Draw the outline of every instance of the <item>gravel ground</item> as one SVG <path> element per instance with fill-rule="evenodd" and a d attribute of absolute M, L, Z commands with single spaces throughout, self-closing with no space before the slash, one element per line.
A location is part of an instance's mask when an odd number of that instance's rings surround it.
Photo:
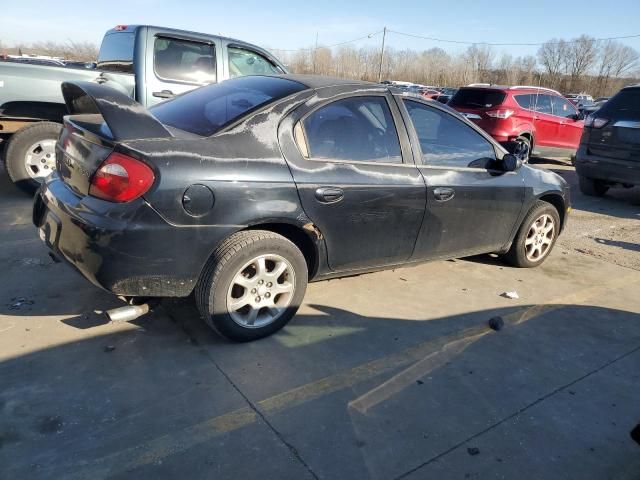
<path fill-rule="evenodd" d="M 640 271 L 640 187 L 628 189 L 620 188 L 613 188 L 602 198 L 583 196 L 578 187 L 578 180 L 574 168 L 565 162 L 548 159 L 534 161 L 536 166 L 553 170 L 570 183 L 573 208 L 567 228 L 560 237 L 557 246 L 564 251 L 572 251 L 598 258 L 611 263 Z"/>

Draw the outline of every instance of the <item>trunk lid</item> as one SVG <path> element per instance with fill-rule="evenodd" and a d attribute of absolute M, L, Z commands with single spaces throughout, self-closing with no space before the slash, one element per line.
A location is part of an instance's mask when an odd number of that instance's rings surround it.
<path fill-rule="evenodd" d="M 59 176 L 74 192 L 82 196 L 88 194 L 92 176 L 102 163 L 113 150 L 114 144 L 101 135 L 100 130 L 106 128 L 101 115 L 95 114 L 88 114 L 65 117 L 63 130 L 56 146 L 56 168 Z"/>
<path fill-rule="evenodd" d="M 141 105 L 117 90 L 90 82 L 65 82 L 62 86 L 62 92 L 71 115 L 64 118 L 64 127 L 56 147 L 56 165 L 59 177 L 77 194 L 83 196 L 88 194 L 93 176 L 100 166 L 117 146 L 129 140 L 151 138 L 172 138 L 171 133 Z"/>

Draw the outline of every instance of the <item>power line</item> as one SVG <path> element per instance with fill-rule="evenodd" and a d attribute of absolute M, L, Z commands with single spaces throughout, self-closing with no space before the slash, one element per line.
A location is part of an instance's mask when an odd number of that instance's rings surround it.
<path fill-rule="evenodd" d="M 310 47 L 303 47 L 295 49 L 289 49 L 271 48 L 274 50 L 284 52 L 293 52 L 301 50 L 317 50 L 323 48 L 333 48 L 339 46 L 356 42 L 361 40 L 373 38 L 383 32 L 383 29 L 378 31 L 374 32 L 361 37 L 329 45 L 321 45 L 314 47 L 316 48 Z"/>
<path fill-rule="evenodd" d="M 533 46 L 550 45 L 564 43 L 576 43 L 582 40 L 571 40 L 556 42 L 521 43 L 504 43 L 482 42 L 475 42 L 452 40 L 419 35 L 387 29 L 387 32 L 409 37 L 422 39 L 439 42 L 456 44 L 473 45 L 502 46 Z M 640 37 L 640 34 L 635 34 L 631 35 L 600 38 L 595 39 L 595 41 L 617 40 L 622 39 L 636 38 Z"/>

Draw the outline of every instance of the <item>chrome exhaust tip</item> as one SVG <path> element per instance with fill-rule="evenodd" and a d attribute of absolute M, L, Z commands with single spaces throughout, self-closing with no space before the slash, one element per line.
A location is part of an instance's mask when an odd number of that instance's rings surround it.
<path fill-rule="evenodd" d="M 150 308 L 148 303 L 138 305 L 130 305 L 117 308 L 106 311 L 106 315 L 111 322 L 122 322 L 134 320 L 145 314 L 149 312 Z"/>

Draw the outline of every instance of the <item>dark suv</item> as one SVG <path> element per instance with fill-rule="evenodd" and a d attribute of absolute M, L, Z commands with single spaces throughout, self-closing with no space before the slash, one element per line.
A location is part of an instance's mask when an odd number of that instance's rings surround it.
<path fill-rule="evenodd" d="M 603 107 L 588 117 L 585 123 L 585 127 L 575 161 L 575 167 L 579 177 L 580 190 L 586 195 L 603 196 L 610 186 L 617 185 L 628 187 L 640 184 L 640 84 L 623 89 L 606 103 Z"/>
<path fill-rule="evenodd" d="M 520 86 L 507 87 L 503 86 L 471 86 L 460 88 L 447 105 L 460 112 L 483 129 L 506 148 L 524 161 L 532 154 L 551 156 L 573 156 L 577 150 L 584 124 L 583 117 L 572 103 L 556 91 L 544 88 Z"/>

